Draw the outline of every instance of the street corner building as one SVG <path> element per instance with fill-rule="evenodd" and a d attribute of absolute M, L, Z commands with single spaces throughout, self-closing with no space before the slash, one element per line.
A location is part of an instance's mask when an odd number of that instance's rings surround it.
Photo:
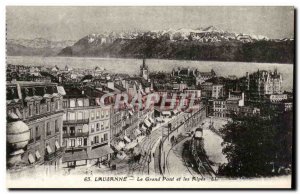
<path fill-rule="evenodd" d="M 62 145 L 62 137 L 63 117 L 64 111 L 62 105 L 63 96 L 65 93 L 63 88 L 54 83 L 31 82 L 27 81 L 22 81 L 18 82 L 12 82 L 7 84 L 7 97 L 6 101 L 7 107 L 7 167 L 12 176 L 19 177 L 18 172 L 26 169 L 29 171 L 34 171 L 36 165 L 43 165 L 41 170 L 46 174 L 55 171 L 62 163 L 62 156 L 64 152 Z"/>

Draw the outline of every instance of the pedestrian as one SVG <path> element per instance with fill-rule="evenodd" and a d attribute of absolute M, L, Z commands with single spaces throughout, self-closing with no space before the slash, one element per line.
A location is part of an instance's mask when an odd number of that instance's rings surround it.
<path fill-rule="evenodd" d="M 155 154 L 153 151 L 153 159 L 155 155 Z"/>

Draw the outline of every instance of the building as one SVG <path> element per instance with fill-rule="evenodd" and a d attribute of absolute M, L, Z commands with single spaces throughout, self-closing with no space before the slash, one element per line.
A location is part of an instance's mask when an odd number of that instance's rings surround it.
<path fill-rule="evenodd" d="M 269 71 L 269 72 L 264 70 L 262 71 L 258 70 L 258 71 L 251 74 L 250 75 L 247 71 L 246 76 L 246 81 L 243 83 L 247 86 L 244 86 L 246 94 L 248 100 L 254 101 L 261 100 L 266 96 L 264 95 L 278 94 L 282 94 L 282 83 L 283 79 L 281 74 L 277 72 L 276 68 L 273 72 Z"/>
<path fill-rule="evenodd" d="M 209 100 L 209 115 L 216 117 L 227 117 L 227 108 L 226 99 L 222 98 L 223 99 L 215 99 Z"/>
<path fill-rule="evenodd" d="M 214 70 L 212 68 L 210 72 L 198 72 L 196 78 L 196 85 L 199 85 L 203 83 L 208 80 L 213 78 L 216 77 L 216 74 Z"/>
<path fill-rule="evenodd" d="M 110 101 L 104 101 L 102 105 L 100 102 L 101 95 L 105 94 L 101 91 L 88 87 L 82 88 L 76 87 L 74 88 L 66 88 L 66 94 L 63 100 L 63 104 L 65 111 L 63 119 L 63 143 L 66 148 L 66 152 L 63 160 L 64 166 L 68 167 L 79 166 L 77 165 L 95 164 L 110 159 L 110 155 L 112 151 L 110 147 L 110 120 L 111 110 Z"/>
<path fill-rule="evenodd" d="M 7 116 L 8 126 L 16 121 L 22 121 L 28 127 L 29 135 L 29 139 L 25 149 L 20 158 L 23 166 L 29 167 L 43 164 L 47 174 L 59 168 L 62 162 L 63 149 L 62 146 L 62 128 L 63 124 L 62 120 L 63 116 L 62 98 L 65 93 L 63 87 L 54 83 L 34 82 L 12 82 L 7 84 Z M 22 139 L 21 134 L 20 135 L 19 139 Z"/>
<path fill-rule="evenodd" d="M 224 94 L 224 86 L 221 84 L 215 84 L 211 82 L 205 82 L 200 85 L 202 96 L 202 97 L 209 98 L 213 98 L 215 99 L 222 98 Z"/>
<path fill-rule="evenodd" d="M 213 84 L 212 87 L 212 96 L 210 97 L 217 99 L 223 97 L 224 89 L 223 90 L 223 85 L 219 84 Z"/>

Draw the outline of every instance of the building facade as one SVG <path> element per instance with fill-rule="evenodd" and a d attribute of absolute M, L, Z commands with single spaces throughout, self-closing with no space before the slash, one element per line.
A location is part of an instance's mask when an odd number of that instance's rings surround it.
<path fill-rule="evenodd" d="M 7 107 L 8 121 L 13 120 L 21 120 L 28 126 L 30 137 L 25 151 L 22 155 L 22 160 L 25 165 L 31 166 L 39 164 L 45 165 L 46 173 L 48 173 L 59 168 L 62 162 L 63 149 L 62 144 L 62 131 L 63 121 L 62 123 L 63 113 L 62 100 L 64 93 L 64 88 L 54 83 L 32 82 L 15 82 L 7 84 Z"/>

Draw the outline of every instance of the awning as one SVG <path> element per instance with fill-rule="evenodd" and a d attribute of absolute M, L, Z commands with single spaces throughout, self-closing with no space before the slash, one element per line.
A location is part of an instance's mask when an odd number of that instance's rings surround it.
<path fill-rule="evenodd" d="M 158 117 L 155 119 L 159 122 L 162 122 L 163 121 L 162 118 Z"/>
<path fill-rule="evenodd" d="M 143 131 L 146 131 L 147 129 L 143 124 L 142 127 L 141 127 Z"/>
<path fill-rule="evenodd" d="M 59 145 L 58 141 L 55 141 L 55 143 L 56 149 L 60 149 L 60 145 Z"/>
<path fill-rule="evenodd" d="M 98 147 L 93 149 L 93 147 L 88 153 L 88 158 L 91 159 L 97 159 L 103 156 L 105 156 L 114 152 L 110 147 L 109 145 L 105 145 L 105 146 Z"/>
<path fill-rule="evenodd" d="M 138 129 L 136 129 L 134 133 L 136 137 L 137 136 L 141 134 L 141 131 Z"/>
<path fill-rule="evenodd" d="M 39 151 L 36 151 L 35 154 L 36 158 L 39 159 L 41 158 Z"/>
<path fill-rule="evenodd" d="M 8 116 L 9 118 L 14 119 L 19 119 L 19 117 L 14 113 L 9 113 Z"/>
<path fill-rule="evenodd" d="M 144 121 L 144 122 L 147 127 L 151 127 L 151 123 L 147 120 Z"/>
<path fill-rule="evenodd" d="M 35 160 L 33 156 L 31 155 L 33 154 L 29 154 L 28 157 L 28 159 L 31 164 L 35 162 Z"/>
<path fill-rule="evenodd" d="M 48 145 L 46 148 L 46 149 L 49 155 L 50 154 L 52 153 L 52 150 L 50 146 Z"/>
<path fill-rule="evenodd" d="M 123 141 L 120 141 L 118 144 L 118 145 L 121 149 L 125 147 L 125 145 Z"/>
<path fill-rule="evenodd" d="M 75 161 L 79 161 L 88 159 L 88 156 L 86 151 L 74 151 L 72 152 L 66 152 L 63 156 L 62 161 L 63 163 L 68 162 Z"/>
<path fill-rule="evenodd" d="M 132 141 L 126 136 L 124 136 L 124 140 L 129 143 Z"/>
<path fill-rule="evenodd" d="M 170 117 L 171 113 L 170 111 L 164 111 L 163 110 L 162 115 L 169 115 Z"/>
<path fill-rule="evenodd" d="M 153 119 L 150 117 L 149 120 L 151 123 L 155 123 Z"/>

